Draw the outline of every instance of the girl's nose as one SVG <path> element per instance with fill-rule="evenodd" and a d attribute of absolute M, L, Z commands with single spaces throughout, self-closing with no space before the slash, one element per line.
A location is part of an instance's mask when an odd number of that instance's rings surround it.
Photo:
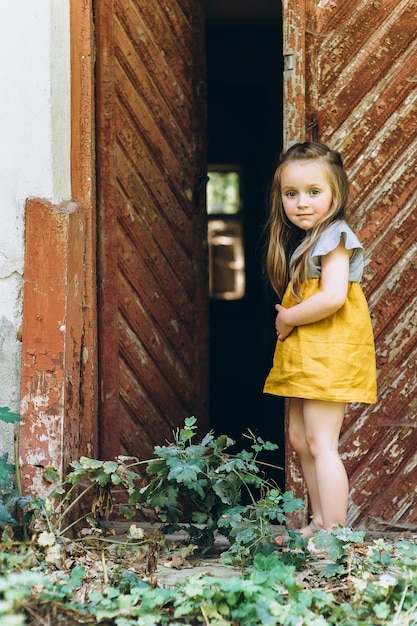
<path fill-rule="evenodd" d="M 300 207 L 304 207 L 308 205 L 308 200 L 306 195 L 304 194 L 299 194 L 298 199 L 298 206 Z"/>

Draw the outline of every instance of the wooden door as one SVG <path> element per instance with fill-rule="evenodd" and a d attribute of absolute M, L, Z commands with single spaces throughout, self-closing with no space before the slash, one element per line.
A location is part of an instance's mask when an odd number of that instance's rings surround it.
<path fill-rule="evenodd" d="M 205 184 L 204 15 L 201 0 L 166 0 L 159 2 L 144 0 L 96 0 L 95 19 L 97 43 L 97 150 L 99 306 L 100 426 L 101 457 L 109 458 L 118 454 L 132 454 L 148 459 L 155 444 L 163 444 L 186 417 L 194 414 L 203 430 L 207 427 L 208 353 Z"/>
<path fill-rule="evenodd" d="M 376 344 L 378 376 L 378 402 L 375 406 L 358 405 L 350 407 L 342 433 L 341 450 L 350 478 L 351 494 L 348 523 L 377 529 L 389 526 L 401 528 L 417 528 L 417 358 L 417 293 L 416 216 L 417 182 L 417 41 L 415 34 L 417 19 L 417 2 L 397 0 L 369 2 L 337 0 L 333 2 L 302 2 L 298 0 L 284 0 L 285 65 L 285 134 L 287 143 L 306 138 L 317 138 L 341 151 L 352 185 L 351 221 L 365 247 L 366 265 L 363 285 L 370 306 Z M 293 460 L 288 466 L 288 486 L 299 488 L 299 475 Z"/>

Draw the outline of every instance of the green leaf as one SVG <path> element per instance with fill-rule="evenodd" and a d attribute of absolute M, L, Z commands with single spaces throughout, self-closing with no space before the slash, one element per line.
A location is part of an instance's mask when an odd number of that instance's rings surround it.
<path fill-rule="evenodd" d="M 13 510 L 13 507 L 17 506 L 23 510 L 28 504 L 32 502 L 33 499 L 31 495 L 22 496 L 16 489 L 11 489 L 13 490 L 8 491 L 4 494 L 3 498 L 5 505 L 10 509 L 8 510 Z"/>
<path fill-rule="evenodd" d="M 7 423 L 14 423 L 20 421 L 21 421 L 19 414 L 13 412 L 7 407 L 0 407 L 0 420 Z"/>
<path fill-rule="evenodd" d="M 246 450 L 242 450 L 242 451 L 236 454 L 236 458 L 239 458 L 245 461 L 249 461 L 253 459 L 253 453 L 250 452 Z"/>
<path fill-rule="evenodd" d="M 223 479 L 215 482 L 212 486 L 213 490 L 220 499 L 223 504 L 226 504 L 231 506 L 236 504 L 240 498 L 240 490 L 233 487 L 229 479 Z"/>
<path fill-rule="evenodd" d="M 192 519 L 194 523 L 199 524 L 205 524 L 207 521 L 208 516 L 207 513 L 202 512 L 198 511 L 194 511 L 192 514 Z"/>
<path fill-rule="evenodd" d="M 196 420 L 195 416 L 190 416 L 184 420 L 184 423 L 186 427 L 187 428 L 195 430 L 197 428 L 196 424 L 197 422 L 197 418 Z"/>
<path fill-rule="evenodd" d="M 232 531 L 232 536 L 234 536 L 237 542 L 244 544 L 250 544 L 255 541 L 258 535 L 256 529 L 249 527 L 248 528 L 246 524 L 242 524 L 242 528 L 240 530 L 237 524 Z"/>
<path fill-rule="evenodd" d="M 157 458 L 150 461 L 147 466 L 146 472 L 151 475 L 164 476 L 167 472 L 167 467 L 165 459 L 161 458 Z M 158 452 L 162 453 L 163 449 L 161 448 Z"/>
<path fill-rule="evenodd" d="M 282 494 L 282 506 L 285 513 L 291 513 L 297 510 L 301 510 L 304 506 L 304 502 L 299 498 L 295 498 L 293 492 L 289 491 Z"/>
<path fill-rule="evenodd" d="M 336 561 L 345 555 L 343 544 L 330 532 L 324 531 L 320 531 L 314 535 L 313 539 L 314 547 L 320 551 L 323 550 L 328 556 L 331 560 Z"/>
<path fill-rule="evenodd" d="M 321 577 L 332 578 L 343 574 L 345 570 L 345 568 L 342 564 L 334 563 L 330 563 L 323 568 L 320 573 Z"/>
<path fill-rule="evenodd" d="M 13 486 L 12 478 L 15 474 L 15 466 L 7 462 L 8 458 L 8 453 L 4 453 L 0 458 L 0 488 L 9 488 Z"/>
<path fill-rule="evenodd" d="M 182 483 L 190 487 L 195 488 L 195 481 L 197 481 L 198 477 L 201 472 L 200 466 L 196 464 L 189 461 L 182 461 L 178 459 L 173 460 L 169 459 L 167 464 L 171 467 L 168 476 L 168 480 L 174 480 L 179 483 Z"/>
<path fill-rule="evenodd" d="M 43 479 L 51 484 L 56 482 L 60 479 L 60 475 L 58 471 L 52 466 L 51 465 L 47 465 L 43 470 Z"/>
<path fill-rule="evenodd" d="M 3 530 L 8 523 L 12 526 L 16 526 L 17 524 L 16 520 L 14 519 L 9 510 L 5 505 L 3 501 L 3 500 L 0 499 L 0 529 Z"/>
<path fill-rule="evenodd" d="M 101 487 L 105 487 L 111 483 L 111 475 L 107 474 L 103 471 L 99 472 L 94 475 L 90 475 L 89 478 L 92 482 L 97 482 Z"/>
<path fill-rule="evenodd" d="M 344 542 L 349 543 L 354 543 L 363 544 L 365 536 L 365 531 L 355 531 L 349 527 L 340 527 L 334 531 L 338 539 Z"/>
<path fill-rule="evenodd" d="M 102 468 L 105 463 L 102 461 L 96 459 L 92 459 L 87 457 L 82 456 L 81 458 L 80 456 L 80 465 L 85 469 L 95 469 Z"/>
<path fill-rule="evenodd" d="M 387 567 L 391 565 L 392 561 L 391 555 L 387 552 L 382 552 L 380 556 L 380 561 L 383 566 Z"/>
<path fill-rule="evenodd" d="M 164 509 L 168 504 L 175 505 L 177 504 L 178 496 L 177 491 L 173 485 L 170 485 L 164 489 L 161 488 L 154 491 L 147 496 L 146 501 L 154 507 L 158 506 Z"/>
<path fill-rule="evenodd" d="M 81 587 L 85 574 L 85 569 L 84 565 L 76 565 L 73 569 L 72 567 L 70 580 L 74 587 Z"/>
<path fill-rule="evenodd" d="M 116 473 L 118 468 L 118 464 L 114 461 L 105 461 L 103 465 L 104 472 L 108 474 L 115 473 Z"/>
<path fill-rule="evenodd" d="M 193 437 L 194 433 L 192 429 L 181 429 L 180 434 L 180 439 L 185 442 L 189 440 Z"/>
<path fill-rule="evenodd" d="M 116 473 L 112 473 L 111 476 L 111 481 L 113 485 L 118 485 L 122 483 L 122 478 Z"/>
<path fill-rule="evenodd" d="M 206 455 L 207 448 L 205 446 L 192 444 L 181 454 L 185 454 L 185 457 L 189 459 L 200 459 Z"/>
<path fill-rule="evenodd" d="M 99 604 L 103 602 L 104 598 L 103 594 L 99 591 L 98 590 L 93 588 L 94 589 L 90 590 L 88 596 L 90 601 L 95 604 Z"/>
<path fill-rule="evenodd" d="M 142 488 L 141 488 L 134 490 L 130 495 L 128 500 L 129 504 L 136 504 L 139 500 L 142 502 L 146 500 L 145 496 L 144 498 L 144 492 Z"/>
<path fill-rule="evenodd" d="M 389 617 L 390 613 L 390 606 L 385 602 L 379 602 L 374 605 L 374 609 L 376 616 L 380 619 L 385 620 Z"/>
<path fill-rule="evenodd" d="M 267 451 L 274 451 L 278 449 L 279 449 L 279 447 L 278 445 L 268 441 L 264 442 L 264 449 Z"/>
<path fill-rule="evenodd" d="M 215 441 L 216 446 L 217 450 L 221 452 L 227 448 L 232 446 L 236 442 L 225 435 L 220 435 Z M 201 442 L 204 443 L 204 440 Z"/>
<path fill-rule="evenodd" d="M 119 504 L 118 508 L 119 514 L 123 516 L 124 518 L 128 520 L 132 519 L 135 515 L 135 510 L 123 504 Z"/>
<path fill-rule="evenodd" d="M 397 543 L 395 547 L 395 556 L 400 558 L 402 562 L 406 561 L 409 566 L 413 561 L 417 561 L 417 545 L 412 543 L 408 541 L 402 541 Z"/>
<path fill-rule="evenodd" d="M 211 442 L 212 444 L 214 437 L 212 433 L 210 432 L 205 435 L 205 437 L 201 440 L 201 444 L 203 447 L 207 447 Z"/>

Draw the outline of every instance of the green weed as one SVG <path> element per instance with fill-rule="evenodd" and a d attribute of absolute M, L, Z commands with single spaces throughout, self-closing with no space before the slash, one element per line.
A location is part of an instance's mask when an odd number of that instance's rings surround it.
<path fill-rule="evenodd" d="M 45 475 L 53 486 L 49 498 L 30 498 L 21 494 L 14 466 L 4 456 L 0 461 L 0 481 L 4 495 L 0 509 L 0 622 L 2 626 L 15 626 L 96 624 L 118 626 L 333 626 L 417 626 L 417 546 L 413 540 L 391 544 L 381 539 L 366 544 L 364 533 L 342 528 L 315 536 L 315 546 L 327 557 L 323 560 L 308 552 L 306 540 L 292 532 L 288 552 L 278 552 L 273 541 L 274 525 L 285 525 L 286 515 L 301 505 L 290 492 L 283 493 L 263 478 L 257 458 L 260 451 L 272 445 L 250 435 L 250 450 L 233 455 L 229 453 L 231 441 L 227 436 L 215 438 L 211 433 L 195 444 L 196 420 L 188 417 L 182 429 L 175 431 L 172 444 L 155 448 L 154 458 L 144 461 L 129 457 L 119 457 L 112 461 L 101 461 L 84 457 L 74 462 L 63 484 L 57 484 L 54 468 L 45 468 Z M 240 565 L 239 575 L 224 579 L 191 576 L 170 588 L 162 588 L 154 579 L 157 562 L 167 549 L 159 526 L 166 529 L 186 528 L 191 541 L 198 542 L 200 553 L 211 549 L 216 532 L 221 532 L 230 540 L 230 548 L 221 555 L 227 562 Z M 100 522 L 117 506 L 132 523 L 123 541 L 106 535 Z M 154 531 L 144 530 L 132 520 L 145 509 L 161 522 Z M 125 491 L 124 503 L 115 502 L 114 487 Z M 17 420 L 7 409 L 0 409 L 0 419 Z M 183 553 L 192 552 L 192 546 L 184 546 Z"/>

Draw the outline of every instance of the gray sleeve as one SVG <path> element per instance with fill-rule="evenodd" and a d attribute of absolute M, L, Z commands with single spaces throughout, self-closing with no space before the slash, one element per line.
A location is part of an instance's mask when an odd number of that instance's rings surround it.
<path fill-rule="evenodd" d="M 340 221 L 332 224 L 320 237 L 313 248 L 309 259 L 308 268 L 308 276 L 312 278 L 317 278 L 321 277 L 321 258 L 336 248 L 340 243 L 342 236 L 346 250 L 354 250 L 349 262 L 349 281 L 356 282 L 360 282 L 362 277 L 364 266 L 364 254 L 363 247 L 356 235 L 347 224 L 346 222 Z"/>
<path fill-rule="evenodd" d="M 363 247 L 356 235 L 345 222 L 335 222 L 321 235 L 314 247 L 311 255 L 312 257 L 323 256 L 335 249 L 339 244 L 343 234 L 344 244 L 346 249 L 351 250 L 359 248 L 363 250 Z"/>

